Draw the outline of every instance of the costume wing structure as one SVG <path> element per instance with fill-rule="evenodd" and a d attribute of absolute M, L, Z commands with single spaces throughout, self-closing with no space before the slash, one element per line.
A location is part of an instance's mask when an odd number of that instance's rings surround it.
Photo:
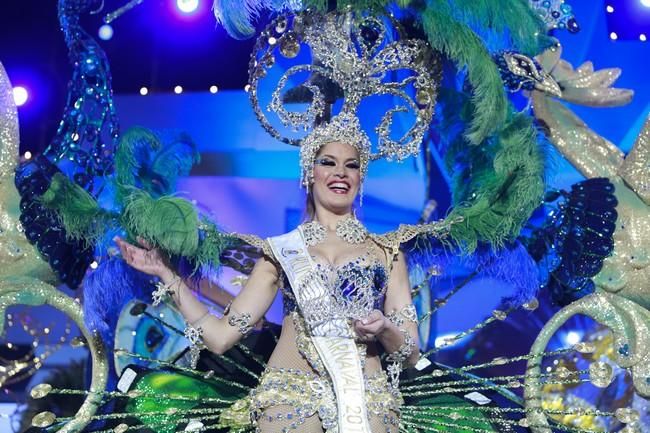
<path fill-rule="evenodd" d="M 618 216 L 616 209 L 618 202 L 616 197 L 614 184 L 606 178 L 591 178 L 573 185 L 570 191 L 560 191 L 547 193 L 547 203 L 545 207 L 547 218 L 542 225 L 522 240 L 531 256 L 539 265 L 542 290 L 548 290 L 554 303 L 564 306 L 594 291 L 595 287 L 593 279 L 602 269 L 604 260 L 611 255 L 614 248 L 613 236 Z"/>
<path fill-rule="evenodd" d="M 93 259 L 93 245 L 68 238 L 66 230 L 54 215 L 42 206 L 38 198 L 50 185 L 55 176 L 64 175 L 96 197 L 103 189 L 103 176 L 111 174 L 113 161 L 112 155 L 119 132 L 116 115 L 113 104 L 110 68 L 105 54 L 99 45 L 80 25 L 81 17 L 96 9 L 99 3 L 93 0 L 60 0 L 58 4 L 59 20 L 68 51 L 73 72 L 68 87 L 67 99 L 60 125 L 46 150 L 42 154 L 18 167 L 15 178 L 16 186 L 21 196 L 21 219 L 27 238 L 33 243 L 55 271 L 60 280 L 71 288 L 76 289 Z"/>
<path fill-rule="evenodd" d="M 562 356 L 559 360 L 561 375 L 577 375 L 578 371 L 588 370 L 595 389 L 587 390 L 577 385 L 556 387 L 541 384 L 536 375 L 542 371 L 543 359 L 535 357 L 529 361 L 529 370 L 535 375 L 527 379 L 527 408 L 534 409 L 540 405 L 575 406 L 594 411 L 593 401 L 600 401 L 599 411 L 633 412 L 632 418 L 619 416 L 606 420 L 595 414 L 580 425 L 602 428 L 610 431 L 623 426 L 634 431 L 646 429 L 649 421 L 637 412 L 648 396 L 645 384 L 640 379 L 647 368 L 646 344 L 632 329 L 642 332 L 648 326 L 647 261 L 649 244 L 647 230 L 649 214 L 647 194 L 648 164 L 647 141 L 648 120 L 628 156 L 615 145 L 593 131 L 561 101 L 593 107 L 621 106 L 631 99 L 633 91 L 612 87 L 622 71 L 615 69 L 596 70 L 590 61 L 576 68 L 561 59 L 561 46 L 537 56 L 538 67 L 560 86 L 560 94 L 552 94 L 539 88 L 531 89 L 530 97 L 537 120 L 545 130 L 550 143 L 587 179 L 571 186 L 570 191 L 558 191 L 547 193 L 547 202 L 559 201 L 559 206 L 551 206 L 547 221 L 524 241 L 539 264 L 544 292 L 562 307 L 549 318 L 533 345 L 531 355 L 554 348 L 564 326 L 586 316 L 594 321 L 586 324 L 579 356 Z M 534 422 L 541 426 L 547 425 L 545 417 L 535 416 Z M 566 423 L 568 419 L 552 414 L 553 419 Z M 625 386 L 620 382 L 631 380 L 632 386 Z"/>
<path fill-rule="evenodd" d="M 62 431 L 78 431 L 88 424 L 97 407 L 106 401 L 103 396 L 104 389 L 114 376 L 112 355 L 107 359 L 105 350 L 122 349 L 119 337 L 118 318 L 122 316 L 136 317 L 123 309 L 134 299 L 149 303 L 154 286 L 150 278 L 125 266 L 122 261 L 108 256 L 110 239 L 123 230 L 145 225 L 141 217 L 156 213 L 179 229 L 175 231 L 163 230 L 160 226 L 149 229 L 152 240 L 164 237 L 159 243 L 186 250 L 188 243 L 199 244 L 198 215 L 191 204 L 171 196 L 178 176 L 186 175 L 198 158 L 195 146 L 186 135 L 176 132 L 157 134 L 142 128 L 128 131 L 120 137 L 113 105 L 110 70 L 103 50 L 80 26 L 81 17 L 99 6 L 98 2 L 83 0 L 60 0 L 59 17 L 73 67 L 64 114 L 57 133 L 44 153 L 17 168 L 15 182 L 20 198 L 20 207 L 11 177 L 17 164 L 18 141 L 17 130 L 11 123 L 15 117 L 15 107 L 2 99 L 7 115 L 2 118 L 7 130 L 7 141 L 3 143 L 3 161 L 7 166 L 3 175 L 8 215 L 2 245 L 8 252 L 7 259 L 12 258 L 21 262 L 7 267 L 7 293 L 3 293 L 3 306 L 23 303 L 29 305 L 52 304 L 66 311 L 66 304 L 84 309 L 84 315 L 75 310 L 73 316 L 86 335 L 95 363 L 92 387 L 98 394 L 84 404 L 78 418 L 64 427 Z M 185 346 L 168 326 L 140 321 L 143 339 L 135 341 L 126 350 L 160 360 L 162 353 L 179 354 Z M 75 290 L 82 282 L 83 307 L 62 294 L 58 297 L 48 288 L 57 278 Z M 202 245 L 211 245 L 198 251 L 208 268 L 221 251 L 204 231 Z M 84 277 L 96 253 L 100 257 L 97 267 Z M 45 425 L 54 414 L 49 412 L 34 423 Z M 35 365 L 31 362 L 12 371 L 19 373 Z M 3 94 L 8 83 L 3 70 Z M 52 274 L 42 259 L 46 260 L 57 275 Z M 23 298 L 14 294 L 20 289 L 25 291 Z M 54 391 L 49 398 L 55 399 L 62 395 Z M 120 211 L 129 208 L 122 220 Z M 190 233 L 185 227 L 193 223 Z M 199 266 L 192 262 L 190 270 Z M 98 204 L 109 203 L 105 209 Z M 51 421 L 58 426 L 66 423 Z"/>
<path fill-rule="evenodd" d="M 0 314 L 0 335 L 5 331 L 6 312 L 9 307 L 17 305 L 36 306 L 49 305 L 59 309 L 80 327 L 83 337 L 87 343 L 93 360 L 92 378 L 88 395 L 84 398 L 75 418 L 59 431 L 66 433 L 78 432 L 88 423 L 84 419 L 93 415 L 102 400 L 98 397 L 105 388 L 107 375 L 107 359 L 102 341 L 84 326 L 82 308 L 74 299 L 64 294 L 55 287 L 57 279 L 49 265 L 25 236 L 19 218 L 19 197 L 11 179 L 18 161 L 18 118 L 11 85 L 2 65 L 0 64 L 0 194 L 2 198 L 0 207 L 3 237 L 0 246 Z M 32 358 L 27 364 L 23 360 L 3 362 L 4 371 L 11 371 L 15 373 L 2 375 L 1 384 L 11 384 L 12 380 L 26 369 L 37 367 L 41 360 Z M 54 414 L 48 411 L 35 416 L 34 423 L 56 417 Z M 47 387 L 42 387 L 40 392 L 33 395 L 45 396 L 48 392 Z"/>

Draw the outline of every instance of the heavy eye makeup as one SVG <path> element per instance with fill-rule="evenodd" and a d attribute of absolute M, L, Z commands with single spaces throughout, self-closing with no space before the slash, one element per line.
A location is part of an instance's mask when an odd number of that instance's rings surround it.
<path fill-rule="evenodd" d="M 360 164 L 358 161 L 354 160 L 353 161 L 349 161 L 346 163 L 346 167 L 352 169 L 356 169 L 356 170 L 360 169 Z"/>
<path fill-rule="evenodd" d="M 317 165 L 326 166 L 332 166 L 330 167 L 336 166 L 336 162 L 333 160 L 329 158 L 323 157 L 324 158 L 319 158 L 315 160 L 315 164 Z"/>
<path fill-rule="evenodd" d="M 336 161 L 326 157 L 322 157 L 324 158 L 319 158 L 315 160 L 315 164 L 318 165 L 324 166 L 333 167 L 337 165 Z M 345 167 L 351 169 L 356 169 L 356 170 L 360 169 L 360 164 L 357 160 L 353 160 L 345 163 Z"/>

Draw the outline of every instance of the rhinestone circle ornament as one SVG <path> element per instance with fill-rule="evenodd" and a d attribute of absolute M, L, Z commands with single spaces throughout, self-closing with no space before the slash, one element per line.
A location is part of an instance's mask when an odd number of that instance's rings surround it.
<path fill-rule="evenodd" d="M 278 17 L 259 35 L 249 65 L 249 97 L 256 115 L 265 130 L 273 137 L 288 144 L 300 146 L 305 138 L 331 119 L 356 117 L 360 104 L 369 97 L 380 95 L 392 96 L 393 107 L 388 109 L 374 129 L 377 135 L 375 149 L 360 149 L 360 159 L 372 160 L 382 158 L 399 161 L 417 153 L 433 116 L 441 70 L 440 56 L 432 51 L 425 41 L 401 38 L 399 27 L 389 17 L 374 17 L 351 12 L 322 14 L 312 11 L 306 11 L 298 14 Z M 400 124 L 404 124 L 402 116 L 410 116 L 414 119 L 400 138 L 394 137 L 393 121 L 396 115 L 400 115 Z M 268 106 L 264 107 L 260 101 L 260 92 L 270 87 L 271 76 L 276 80 Z M 281 123 L 288 131 L 283 135 L 271 122 L 266 113 L 273 114 L 275 123 Z M 342 122 L 338 127 L 345 135 L 350 122 Z M 339 113 L 331 113 L 332 108 L 336 102 L 342 102 Z M 303 108 L 301 112 L 287 109 L 288 104 Z M 353 138 L 358 140 L 358 130 L 347 141 L 354 146 Z M 360 140 L 370 142 L 364 131 L 360 133 L 366 138 Z M 283 69 L 279 75 L 275 67 Z M 294 82 L 301 83 L 287 89 Z"/>
<path fill-rule="evenodd" d="M 50 384 L 44 383 L 35 386 L 31 389 L 30 394 L 33 399 L 40 399 L 45 397 L 51 392 L 53 388 Z"/>
<path fill-rule="evenodd" d="M 605 362 L 600 361 L 592 363 L 589 367 L 589 378 L 592 384 L 600 388 L 605 388 L 609 386 L 612 382 L 614 377 L 614 372 L 612 366 Z"/>
<path fill-rule="evenodd" d="M 539 306 L 539 302 L 537 298 L 532 298 L 532 299 L 522 305 L 524 309 L 528 310 L 529 311 L 535 311 Z"/>
<path fill-rule="evenodd" d="M 580 342 L 575 345 L 574 344 L 574 349 L 579 352 L 585 354 L 589 354 L 595 352 L 596 348 L 596 346 L 591 342 Z"/>
<path fill-rule="evenodd" d="M 32 419 L 32 426 L 40 428 L 50 427 L 56 420 L 56 416 L 54 413 L 47 411 L 36 414 Z"/>
<path fill-rule="evenodd" d="M 281 54 L 285 57 L 289 59 L 293 59 L 299 54 L 300 50 L 300 44 L 295 33 L 296 32 L 291 31 L 281 37 L 279 49 Z M 276 29 L 277 32 L 277 26 Z"/>
<path fill-rule="evenodd" d="M 113 429 L 113 432 L 116 433 L 125 433 L 129 428 L 128 424 L 122 423 L 118 425 Z"/>
<path fill-rule="evenodd" d="M 627 424 L 631 424 L 639 421 L 640 415 L 638 411 L 634 409 L 630 408 L 618 408 L 615 412 L 616 418 L 622 423 Z"/>

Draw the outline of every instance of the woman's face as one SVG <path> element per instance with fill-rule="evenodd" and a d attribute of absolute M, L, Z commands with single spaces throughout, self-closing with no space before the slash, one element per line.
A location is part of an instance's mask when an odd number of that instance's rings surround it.
<path fill-rule="evenodd" d="M 331 142 L 321 147 L 314 163 L 314 182 L 312 186 L 315 208 L 322 206 L 329 210 L 338 214 L 351 212 L 353 202 L 359 190 L 361 180 L 359 156 L 357 150 L 352 146 L 342 142 Z"/>

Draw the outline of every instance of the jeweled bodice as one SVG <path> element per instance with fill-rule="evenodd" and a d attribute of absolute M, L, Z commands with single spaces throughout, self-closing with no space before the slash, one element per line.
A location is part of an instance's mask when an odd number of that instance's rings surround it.
<path fill-rule="evenodd" d="M 374 309 L 382 310 L 387 281 L 387 272 L 385 266 L 369 252 L 352 260 L 337 266 L 322 262 L 313 257 L 316 264 L 313 276 L 322 280 L 333 301 L 333 311 L 323 311 L 323 316 L 334 315 L 348 319 L 358 319 L 366 316 Z M 283 290 L 283 302 L 285 315 L 297 310 L 296 300 L 293 292 L 285 277 L 285 282 Z"/>

